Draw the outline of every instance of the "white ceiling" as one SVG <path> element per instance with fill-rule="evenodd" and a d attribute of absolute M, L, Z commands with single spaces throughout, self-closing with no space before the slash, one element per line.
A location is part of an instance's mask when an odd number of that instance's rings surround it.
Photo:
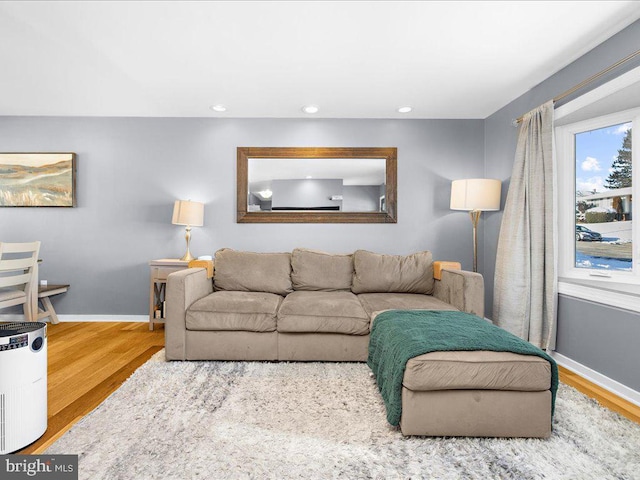
<path fill-rule="evenodd" d="M 0 2 L 0 115 L 160 116 L 177 117 L 309 117 L 300 110 L 304 104 L 317 104 L 321 110 L 314 117 L 335 118 L 485 118 L 639 18 L 640 1 L 452 1 L 402 2 L 398 1 L 168 2 Z M 409 104 L 415 109 L 409 114 L 399 114 L 395 108 Z M 213 104 L 224 104 L 229 110 L 220 114 L 209 109 Z"/>

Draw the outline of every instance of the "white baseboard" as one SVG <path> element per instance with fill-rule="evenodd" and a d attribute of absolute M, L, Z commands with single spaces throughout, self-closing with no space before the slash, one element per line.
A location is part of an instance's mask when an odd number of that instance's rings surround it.
<path fill-rule="evenodd" d="M 58 315 L 59 320 L 62 322 L 149 322 L 149 315 Z"/>
<path fill-rule="evenodd" d="M 575 361 L 559 353 L 554 351 L 551 355 L 556 361 L 560 365 L 577 374 L 595 384 L 624 399 L 637 406 L 640 406 L 640 392 L 634 390 L 598 372 Z"/>
<path fill-rule="evenodd" d="M 148 322 L 150 318 L 146 315 L 58 315 L 59 322 Z M 0 316 L 0 321 L 19 322 L 25 321 L 24 315 L 20 314 L 5 314 Z M 44 322 L 50 322 L 50 318 L 45 318 Z"/>

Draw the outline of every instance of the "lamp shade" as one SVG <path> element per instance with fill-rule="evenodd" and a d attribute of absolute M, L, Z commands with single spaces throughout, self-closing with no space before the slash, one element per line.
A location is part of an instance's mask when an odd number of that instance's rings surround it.
<path fill-rule="evenodd" d="M 204 208 L 204 204 L 200 202 L 196 202 L 188 200 L 177 200 L 174 204 L 172 223 L 176 225 L 199 226 L 203 226 Z"/>
<path fill-rule="evenodd" d="M 453 210 L 464 210 L 471 211 L 475 210 L 482 211 L 496 211 L 500 209 L 501 187 L 501 181 L 494 179 L 462 179 L 452 181 L 451 191 L 450 208 Z"/>

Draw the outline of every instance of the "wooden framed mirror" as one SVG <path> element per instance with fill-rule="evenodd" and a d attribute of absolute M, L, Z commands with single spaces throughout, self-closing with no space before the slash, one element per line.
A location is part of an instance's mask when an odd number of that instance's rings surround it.
<path fill-rule="evenodd" d="M 237 223 L 397 223 L 397 148 L 301 147 L 237 147 Z"/>

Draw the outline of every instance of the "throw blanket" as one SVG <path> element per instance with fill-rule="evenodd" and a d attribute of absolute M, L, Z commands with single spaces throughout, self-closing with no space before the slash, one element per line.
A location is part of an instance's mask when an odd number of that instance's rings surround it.
<path fill-rule="evenodd" d="M 404 372 L 408 360 L 419 355 L 436 351 L 461 351 L 484 350 L 540 356 L 551 364 L 552 415 L 558 383 L 558 370 L 555 361 L 543 351 L 529 343 L 475 315 L 457 311 L 413 310 L 392 310 L 381 313 L 376 317 L 370 334 L 369 351 L 367 363 L 373 372 L 386 406 L 388 422 L 395 426 L 399 425 L 402 411 L 401 395 Z"/>

